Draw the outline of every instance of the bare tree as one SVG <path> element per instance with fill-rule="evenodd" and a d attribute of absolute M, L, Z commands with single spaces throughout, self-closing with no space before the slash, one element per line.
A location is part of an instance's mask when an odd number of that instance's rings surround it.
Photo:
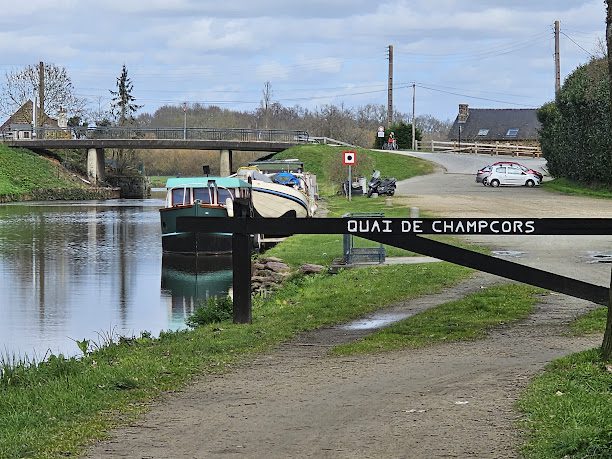
<path fill-rule="evenodd" d="M 46 115 L 57 116 L 62 109 L 75 116 L 80 116 L 84 113 L 85 99 L 79 98 L 75 95 L 71 80 L 65 68 L 46 63 L 44 67 L 43 79 L 44 83 L 44 97 L 43 104 Z M 39 65 L 30 65 L 21 70 L 6 73 L 0 100 L 0 113 L 6 116 L 10 116 L 28 100 L 35 100 L 39 86 Z"/>
<path fill-rule="evenodd" d="M 264 127 L 268 130 L 269 124 L 269 115 L 270 107 L 272 100 L 272 89 L 270 81 L 266 81 L 263 88 L 262 93 L 263 97 L 261 101 L 261 108 L 263 113 L 264 123 Z"/>
<path fill-rule="evenodd" d="M 611 273 L 610 296 L 608 304 L 607 321 L 603 340 L 601 348 L 602 357 L 604 361 L 610 361 L 612 358 L 612 275 Z M 606 0 L 607 11 L 606 20 L 606 32 L 607 54 L 608 67 L 610 91 L 610 107 L 612 108 L 612 5 L 610 4 L 610 0 Z M 610 111 L 610 126 L 612 129 L 612 109 Z M 609 152 L 612 161 L 612 151 Z"/>
<path fill-rule="evenodd" d="M 446 140 L 453 123 L 449 120 L 440 120 L 433 116 L 428 114 L 420 115 L 416 120 L 415 125 L 423 134 L 423 140 Z"/>

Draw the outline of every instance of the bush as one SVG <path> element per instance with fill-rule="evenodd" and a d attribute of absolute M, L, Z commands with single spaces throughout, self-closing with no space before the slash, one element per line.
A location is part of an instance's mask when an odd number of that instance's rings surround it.
<path fill-rule="evenodd" d="M 224 297 L 211 297 L 207 300 L 206 304 L 197 308 L 192 315 L 186 319 L 186 323 L 189 327 L 196 328 L 203 325 L 220 322 L 231 319 L 233 316 L 233 300 L 228 296 Z"/>
<path fill-rule="evenodd" d="M 553 176 L 566 178 L 580 183 L 612 185 L 612 134 L 610 128 L 610 92 L 606 59 L 597 59 L 576 69 L 566 80 L 554 103 L 547 103 L 538 110 L 538 118 L 542 125 L 540 132 L 542 150 L 548 164 L 549 171 Z"/>
<path fill-rule="evenodd" d="M 390 132 L 394 132 L 398 147 L 401 149 L 412 149 L 412 124 L 407 124 L 402 121 L 394 124 L 389 128 L 385 129 L 385 138 L 377 137 L 375 143 L 374 148 L 382 149 L 382 145 L 386 142 L 389 137 Z M 417 126 L 415 133 L 415 139 L 420 141 L 422 138 L 422 134 Z"/>

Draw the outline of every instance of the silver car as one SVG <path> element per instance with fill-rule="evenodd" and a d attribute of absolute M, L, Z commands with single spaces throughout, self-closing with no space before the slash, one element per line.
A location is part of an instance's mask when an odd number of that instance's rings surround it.
<path fill-rule="evenodd" d="M 488 165 L 478 170 L 476 174 L 476 183 L 483 183 L 483 185 L 487 185 L 487 178 L 491 172 L 492 168 L 492 166 Z"/>
<path fill-rule="evenodd" d="M 539 176 L 524 171 L 516 167 L 506 166 L 492 166 L 492 170 L 487 178 L 485 183 L 493 187 L 497 187 L 503 185 L 526 186 L 529 187 L 540 185 L 540 180 Z"/>

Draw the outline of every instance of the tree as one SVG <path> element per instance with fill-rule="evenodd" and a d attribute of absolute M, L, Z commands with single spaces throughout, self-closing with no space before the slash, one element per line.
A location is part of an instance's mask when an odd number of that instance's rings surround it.
<path fill-rule="evenodd" d="M 607 321 L 601 348 L 602 357 L 604 361 L 608 361 L 612 360 L 612 274 L 611 272 L 610 295 L 608 304 Z M 607 54 L 608 69 L 609 77 L 610 91 L 609 95 L 610 99 L 610 106 L 612 106 L 612 7 L 609 0 L 606 0 L 607 11 L 606 20 L 606 32 Z M 612 109 L 611 111 L 609 121 L 611 129 L 612 127 Z M 609 151 L 610 159 L 612 162 L 612 151 Z"/>
<path fill-rule="evenodd" d="M 264 126 L 267 130 L 269 127 L 269 115 L 270 107 L 272 100 L 272 90 L 270 81 L 266 81 L 263 88 L 262 92 L 261 109 L 263 113 L 264 122 Z"/>
<path fill-rule="evenodd" d="M 48 63 L 43 65 L 44 96 L 43 105 L 46 115 L 57 116 L 62 109 L 73 115 L 78 116 L 83 114 L 86 100 L 79 98 L 75 95 L 71 80 L 65 68 Z M 26 102 L 38 96 L 39 86 L 40 64 L 38 65 L 30 65 L 21 70 L 6 73 L 0 100 L 0 112 L 5 116 L 10 116 Z"/>
<path fill-rule="evenodd" d="M 135 100 L 136 100 L 132 94 L 133 84 L 128 76 L 128 72 L 124 63 L 121 73 L 116 82 L 117 90 L 115 91 L 110 90 L 111 95 L 113 96 L 112 103 L 112 108 L 116 121 L 119 126 L 124 126 L 131 124 L 135 121 L 134 115 L 138 109 L 142 108 L 142 105 L 135 104 Z"/>
<path fill-rule="evenodd" d="M 136 104 L 134 96 L 132 95 L 133 85 L 128 75 L 127 69 L 124 63 L 121 74 L 117 79 L 117 91 L 109 90 L 113 97 L 111 105 L 114 117 L 118 126 L 124 127 L 135 123 L 134 113 L 143 106 Z M 136 159 L 135 151 L 132 149 L 119 149 L 112 152 L 115 159 L 115 167 L 118 173 L 125 173 L 128 166 L 134 167 Z"/>

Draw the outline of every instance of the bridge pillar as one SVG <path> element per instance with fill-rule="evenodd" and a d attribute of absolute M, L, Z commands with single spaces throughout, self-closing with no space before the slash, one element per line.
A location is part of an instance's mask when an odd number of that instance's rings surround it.
<path fill-rule="evenodd" d="M 90 148 L 87 152 L 87 172 L 88 176 L 93 182 L 98 183 L 105 181 L 104 166 L 105 162 L 104 157 L 104 148 Z"/>
<path fill-rule="evenodd" d="M 231 173 L 232 167 L 232 150 L 220 150 L 220 171 L 219 176 L 224 177 L 229 176 L 232 172 Z"/>

